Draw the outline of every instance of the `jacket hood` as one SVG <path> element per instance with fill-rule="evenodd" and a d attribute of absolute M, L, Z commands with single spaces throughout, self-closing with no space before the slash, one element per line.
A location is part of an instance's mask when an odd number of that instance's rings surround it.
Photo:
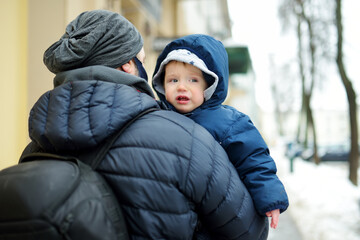
<path fill-rule="evenodd" d="M 45 93 L 36 103 L 30 112 L 29 123 L 29 134 L 31 139 L 37 143 L 43 150 L 54 152 L 61 151 L 66 152 L 79 151 L 96 146 L 108 137 L 118 131 L 128 121 L 139 113 L 149 108 L 158 106 L 156 100 L 148 94 L 139 92 L 135 87 L 142 79 L 133 76 L 123 72 L 107 67 L 94 66 L 60 73 L 56 76 L 54 82 L 59 85 L 52 90 Z"/>
<path fill-rule="evenodd" d="M 200 34 L 193 34 L 195 35 L 190 35 L 174 40 L 166 46 L 158 58 L 153 76 L 152 84 L 154 89 L 160 100 L 170 105 L 165 98 L 163 87 L 164 73 L 164 65 L 171 60 L 184 61 L 183 60 L 175 59 L 170 56 L 177 50 L 183 49 L 188 51 L 195 55 L 202 60 L 208 70 L 208 72 L 199 65 L 194 64 L 191 62 L 183 61 L 186 62 L 192 64 L 197 67 L 210 76 L 214 77 L 215 87 L 213 83 L 206 91 L 211 87 L 215 88 L 210 97 L 202 104 L 201 108 L 206 108 L 222 104 L 225 100 L 227 95 L 229 74 L 228 61 L 228 56 L 224 46 L 221 42 L 209 36 Z M 205 91 L 205 97 L 207 94 Z M 216 75 L 218 79 L 216 80 Z"/>

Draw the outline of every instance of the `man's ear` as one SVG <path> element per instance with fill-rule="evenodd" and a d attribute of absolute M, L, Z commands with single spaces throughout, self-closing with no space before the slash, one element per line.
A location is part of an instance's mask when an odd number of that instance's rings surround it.
<path fill-rule="evenodd" d="M 128 63 L 126 63 L 116 69 L 123 71 L 127 73 L 130 73 L 131 75 L 132 68 L 130 60 Z"/>

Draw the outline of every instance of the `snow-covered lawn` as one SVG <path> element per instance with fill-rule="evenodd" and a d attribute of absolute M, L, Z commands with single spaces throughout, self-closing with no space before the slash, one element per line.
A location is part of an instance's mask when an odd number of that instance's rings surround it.
<path fill-rule="evenodd" d="M 348 179 L 348 164 L 344 163 L 324 163 L 317 166 L 312 163 L 304 161 L 298 157 L 294 161 L 294 172 L 290 173 L 290 161 L 285 157 L 281 148 L 276 148 L 271 150 L 271 154 L 275 160 L 278 168 L 278 175 L 284 184 L 289 196 L 290 206 L 288 210 L 290 214 L 293 218 L 304 240 L 360 240 L 360 187 L 353 186 Z"/>

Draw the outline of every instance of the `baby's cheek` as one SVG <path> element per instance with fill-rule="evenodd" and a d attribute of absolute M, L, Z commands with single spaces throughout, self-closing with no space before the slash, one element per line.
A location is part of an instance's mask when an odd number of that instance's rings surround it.
<path fill-rule="evenodd" d="M 165 99 L 169 102 L 170 102 L 172 98 L 171 99 L 172 95 L 171 92 L 170 94 L 168 90 L 165 94 Z"/>

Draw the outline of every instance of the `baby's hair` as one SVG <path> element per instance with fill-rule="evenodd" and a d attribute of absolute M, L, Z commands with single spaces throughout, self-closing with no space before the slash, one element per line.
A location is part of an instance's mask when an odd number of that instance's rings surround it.
<path fill-rule="evenodd" d="M 161 81 L 164 86 L 165 78 L 166 66 L 170 63 L 174 61 L 180 62 L 184 64 L 184 65 L 187 64 L 192 65 L 190 64 L 185 62 L 174 60 L 172 60 L 168 62 L 164 67 L 164 71 L 162 71 L 160 75 L 160 79 L 162 79 L 162 81 Z M 203 76 L 206 81 L 208 86 L 212 85 L 210 84 L 208 84 L 214 81 L 211 76 L 202 71 L 201 71 Z M 211 81 L 208 81 L 210 77 Z M 193 64 L 192 66 L 194 66 Z"/>

